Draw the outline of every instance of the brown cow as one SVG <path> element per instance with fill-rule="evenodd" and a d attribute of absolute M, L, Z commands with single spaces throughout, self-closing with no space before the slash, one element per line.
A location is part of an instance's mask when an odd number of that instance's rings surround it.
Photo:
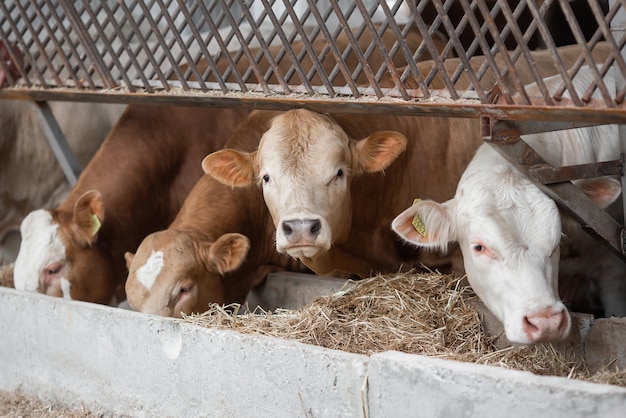
<path fill-rule="evenodd" d="M 261 282 L 269 272 L 280 270 L 305 271 L 306 267 L 287 256 L 277 253 L 273 243 L 274 227 L 260 192 L 257 188 L 232 188 L 225 186 L 210 176 L 204 175 L 190 193 L 176 219 L 168 229 L 150 234 L 141 243 L 135 255 L 127 252 L 127 263 L 129 271 L 126 287 L 127 300 L 132 308 L 141 312 L 167 316 L 179 317 L 181 312 L 187 314 L 206 311 L 210 303 L 226 304 L 233 303 L 243 303 L 249 291 Z"/>
<path fill-rule="evenodd" d="M 14 262 L 17 256 L 21 239 L 19 231 L 20 223 L 33 210 L 44 207 L 55 207 L 67 197 L 71 189 L 47 140 L 45 127 L 36 104 L 26 100 L 8 100 L 0 100 L 0 195 L 0 264 Z M 99 103 L 59 102 L 49 102 L 50 108 L 78 162 L 82 167 L 86 166 L 117 121 L 125 106 Z"/>
<path fill-rule="evenodd" d="M 174 218 L 190 190 L 201 175 L 200 162 L 203 155 L 221 148 L 235 126 L 249 111 L 232 109 L 138 106 L 129 106 L 114 129 L 83 173 L 67 199 L 55 210 L 39 210 L 32 213 L 22 223 L 23 242 L 15 265 L 15 287 L 22 290 L 37 291 L 51 295 L 106 304 L 111 303 L 113 295 L 124 298 L 124 280 L 127 275 L 123 253 L 134 249 L 147 234 L 166 227 Z"/>
<path fill-rule="evenodd" d="M 226 304 L 234 302 L 243 303 L 249 290 L 261 282 L 270 271 L 280 270 L 305 271 L 305 266 L 284 255 L 277 253 L 273 244 L 274 227 L 258 187 L 231 189 L 205 174 L 190 192 L 177 216 L 168 229 L 149 234 L 139 246 L 135 255 L 127 252 L 126 256 L 129 272 L 126 287 L 128 302 L 136 310 L 147 313 L 178 317 L 182 313 L 204 312 L 210 303 Z M 255 148 L 263 132 L 267 130 L 268 112 L 255 112 L 248 117 L 233 134 L 227 145 L 243 150 L 251 150 Z"/>
<path fill-rule="evenodd" d="M 390 228 L 391 220 L 417 197 L 442 202 L 453 196 L 459 179 L 481 141 L 479 120 L 385 115 L 351 115 L 333 114 L 331 118 L 304 110 L 289 111 L 274 119 L 270 129 L 265 133 L 256 152 L 248 153 L 225 149 L 209 156 L 202 162 L 205 171 L 226 184 L 242 187 L 261 180 L 265 199 L 276 226 L 277 249 L 300 259 L 317 274 L 325 274 L 337 269 L 363 276 L 376 272 L 393 272 L 406 265 L 439 267 L 443 259 L 434 258 L 432 254 L 418 254 L 402 245 Z M 392 129 L 408 138 L 407 148 L 391 165 L 379 164 L 379 172 L 365 172 L 364 167 L 375 167 L 378 156 L 399 153 L 398 142 L 383 136 L 372 142 L 375 132 Z M 534 61 L 543 77 L 557 73 L 553 58 L 548 52 L 533 53 Z M 580 50 L 565 46 L 561 51 L 561 57 L 567 66 L 578 57 Z M 525 84 L 531 81 L 530 72 L 525 64 L 519 63 L 517 70 Z M 599 59 L 608 53 L 605 48 L 597 48 L 594 52 Z M 494 77 L 489 72 L 482 81 L 487 85 L 493 84 Z M 424 72 L 432 68 L 432 62 L 419 63 Z M 459 60 L 447 60 L 447 66 L 457 69 Z M 478 67 L 482 62 L 482 58 L 474 58 L 471 65 Z M 460 255 L 453 259 L 462 271 Z M 467 79 L 461 79 L 458 84 L 467 86 Z"/>

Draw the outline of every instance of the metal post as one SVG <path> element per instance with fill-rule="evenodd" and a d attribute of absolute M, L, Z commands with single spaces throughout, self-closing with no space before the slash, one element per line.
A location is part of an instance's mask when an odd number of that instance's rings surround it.
<path fill-rule="evenodd" d="M 611 22 L 611 29 L 614 39 L 618 40 L 622 38 L 626 27 L 626 10 L 622 7 Z M 620 140 L 620 151 L 623 161 L 626 154 L 626 125 L 620 124 L 618 127 L 618 132 Z M 623 88 L 625 82 L 624 76 L 615 66 L 612 70 L 614 71 L 616 88 L 616 92 Z M 622 184 L 622 199 L 624 206 L 624 222 L 626 222 L 626 195 L 623 190 L 626 190 L 626 177 L 622 174 L 621 180 Z M 624 238 L 622 235 L 622 251 L 625 252 L 626 243 L 624 243 Z M 609 6 L 612 8 L 616 0 L 609 0 Z M 625 56 L 625 51 L 621 51 L 622 56 Z"/>
<path fill-rule="evenodd" d="M 81 167 L 68 144 L 66 139 L 53 114 L 47 102 L 33 102 L 32 105 L 41 122 L 46 138 L 62 169 L 71 187 L 75 185 L 81 172 Z"/>

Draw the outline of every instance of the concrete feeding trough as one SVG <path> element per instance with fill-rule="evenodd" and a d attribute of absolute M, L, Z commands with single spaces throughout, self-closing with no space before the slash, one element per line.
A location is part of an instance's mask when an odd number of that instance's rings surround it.
<path fill-rule="evenodd" d="M 241 334 L 235 331 L 204 328 L 187 322 L 137 313 L 131 311 L 0 288 L 0 330 L 3 342 L 0 346 L 0 390 L 11 391 L 21 388 L 23 393 L 44 400 L 105 414 L 145 417 L 191 416 L 224 417 L 243 415 L 283 417 L 326 417 L 481 416 L 622 417 L 626 408 L 626 388 L 553 377 L 538 376 L 531 373 L 390 351 L 371 355 L 354 354 L 266 336 Z M 322 293 L 334 292 L 345 282 L 309 276 L 298 292 L 281 293 L 285 284 L 298 279 L 297 275 L 274 275 L 253 296 L 265 303 L 296 306 Z"/>

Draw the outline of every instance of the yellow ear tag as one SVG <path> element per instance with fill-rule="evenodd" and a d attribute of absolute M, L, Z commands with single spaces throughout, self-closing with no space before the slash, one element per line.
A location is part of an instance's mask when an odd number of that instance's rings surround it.
<path fill-rule="evenodd" d="M 426 237 L 427 233 L 426 227 L 425 226 L 423 222 L 417 213 L 416 213 L 412 220 L 412 225 L 417 232 L 424 237 Z M 413 205 L 414 205 L 421 201 L 421 199 L 417 198 L 415 199 L 414 200 Z"/>
<path fill-rule="evenodd" d="M 96 235 L 99 231 L 102 225 L 100 220 L 99 219 L 96 215 L 92 213 L 91 216 L 92 220 L 91 229 L 91 233 L 92 237 Z"/>

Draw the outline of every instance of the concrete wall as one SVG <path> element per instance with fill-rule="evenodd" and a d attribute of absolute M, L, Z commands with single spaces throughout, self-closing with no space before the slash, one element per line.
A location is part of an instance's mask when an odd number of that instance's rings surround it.
<path fill-rule="evenodd" d="M 242 335 L 236 332 L 205 329 L 175 320 L 145 315 L 129 311 L 0 288 L 0 389 L 11 391 L 21 386 L 24 392 L 47 401 L 58 401 L 71 406 L 83 405 L 93 412 L 142 417 L 220 417 L 253 416 L 291 417 L 389 417 L 418 416 L 437 417 L 478 416 L 623 417 L 626 406 L 626 389 L 552 377 L 539 377 L 529 373 L 392 352 L 368 356 L 351 354 L 269 337 Z"/>

